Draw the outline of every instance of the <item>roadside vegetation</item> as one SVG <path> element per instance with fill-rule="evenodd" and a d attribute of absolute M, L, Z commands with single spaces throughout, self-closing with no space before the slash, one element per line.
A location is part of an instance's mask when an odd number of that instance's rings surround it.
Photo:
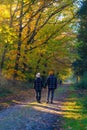
<path fill-rule="evenodd" d="M 63 117 L 61 122 L 62 122 L 63 129 L 66 130 L 86 130 L 87 128 L 87 95 L 86 97 L 87 93 L 87 90 L 85 90 L 81 93 L 80 91 L 75 89 L 74 86 L 71 86 L 69 89 L 68 93 L 69 95 L 65 100 L 65 102 L 63 104 L 63 108 L 62 113 Z"/>

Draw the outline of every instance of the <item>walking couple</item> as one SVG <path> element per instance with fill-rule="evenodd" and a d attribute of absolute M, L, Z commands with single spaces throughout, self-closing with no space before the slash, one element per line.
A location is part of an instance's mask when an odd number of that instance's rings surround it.
<path fill-rule="evenodd" d="M 53 102 L 54 92 L 57 87 L 57 78 L 55 76 L 53 71 L 51 71 L 50 70 L 49 75 L 46 80 L 45 87 L 44 85 L 39 72 L 38 74 L 37 72 L 36 77 L 34 83 L 34 87 L 36 94 L 36 99 L 38 103 L 41 103 L 41 96 L 42 88 L 46 88 L 47 85 L 48 89 L 48 93 L 47 98 L 47 103 L 49 103 L 49 99 L 51 95 L 51 103 L 50 101 L 51 105 Z"/>

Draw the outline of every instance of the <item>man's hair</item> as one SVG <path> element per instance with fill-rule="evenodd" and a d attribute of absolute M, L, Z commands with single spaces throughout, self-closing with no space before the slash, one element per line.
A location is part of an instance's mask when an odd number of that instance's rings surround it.
<path fill-rule="evenodd" d="M 54 75 L 54 70 L 50 70 L 49 73 L 49 75 Z"/>

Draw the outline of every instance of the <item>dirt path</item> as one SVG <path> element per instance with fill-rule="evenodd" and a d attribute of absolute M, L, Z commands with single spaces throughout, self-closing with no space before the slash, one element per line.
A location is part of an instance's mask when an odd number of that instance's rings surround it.
<path fill-rule="evenodd" d="M 46 104 L 46 90 L 43 90 L 42 101 L 42 103 L 40 104 L 35 102 L 35 99 L 34 99 L 30 102 L 31 101 L 25 102 L 19 102 L 18 101 L 19 105 L 11 106 L 13 107 L 7 108 L 7 109 L 0 112 L 0 130 L 62 130 L 61 126 L 62 110 L 62 105 L 64 101 L 65 96 L 66 98 L 66 93 L 68 89 L 67 85 L 61 86 L 64 87 L 63 91 L 60 92 L 62 93 L 58 93 L 58 88 L 56 91 L 54 99 L 54 103 L 52 104 Z M 15 102 L 17 102 L 16 100 Z"/>

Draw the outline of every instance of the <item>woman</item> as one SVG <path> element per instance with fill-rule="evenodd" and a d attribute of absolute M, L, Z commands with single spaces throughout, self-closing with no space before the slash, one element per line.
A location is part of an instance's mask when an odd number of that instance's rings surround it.
<path fill-rule="evenodd" d="M 41 103 L 41 92 L 43 87 L 43 83 L 41 77 L 40 78 L 40 73 L 38 73 L 37 72 L 36 77 L 34 81 L 34 87 L 36 94 L 36 99 L 38 103 Z"/>

